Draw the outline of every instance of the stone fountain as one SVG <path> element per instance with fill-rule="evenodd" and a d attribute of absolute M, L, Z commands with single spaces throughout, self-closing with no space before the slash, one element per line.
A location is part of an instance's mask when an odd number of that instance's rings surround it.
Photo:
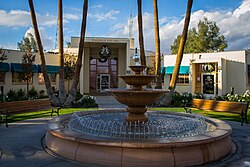
<path fill-rule="evenodd" d="M 124 90 L 125 89 L 113 89 L 109 90 L 119 102 L 128 106 L 126 110 L 129 113 L 126 117 L 126 121 L 134 123 L 139 122 L 143 123 L 148 121 L 148 118 L 146 114 L 145 114 L 147 110 L 146 106 L 153 104 L 163 93 L 167 92 L 167 91 L 156 89 L 144 89 L 141 87 L 147 85 L 157 76 L 155 75 L 144 75 L 143 72 L 145 70 L 146 66 L 142 66 L 138 65 L 136 66 L 129 66 L 131 69 L 135 74 L 133 75 L 120 75 L 119 77 L 127 84 L 133 86 L 131 87 L 133 88 Z"/>
<path fill-rule="evenodd" d="M 57 156 L 89 165 L 93 164 L 102 166 L 145 167 L 157 166 L 168 167 L 189 166 L 200 165 L 219 160 L 229 154 L 232 148 L 231 133 L 231 127 L 223 121 L 204 117 L 197 115 L 182 113 L 174 113 L 163 111 L 147 111 L 147 106 L 155 102 L 160 95 L 167 91 L 142 88 L 143 86 L 149 84 L 155 76 L 151 75 L 144 75 L 143 73 L 145 66 L 136 65 L 129 67 L 134 71 L 134 75 L 123 75 L 119 76 L 126 83 L 132 87 L 129 89 L 113 89 L 109 90 L 119 102 L 127 105 L 127 109 L 111 109 L 91 111 L 85 111 L 53 118 L 51 121 L 47 122 L 47 132 L 44 140 L 44 144 L 47 151 Z"/>

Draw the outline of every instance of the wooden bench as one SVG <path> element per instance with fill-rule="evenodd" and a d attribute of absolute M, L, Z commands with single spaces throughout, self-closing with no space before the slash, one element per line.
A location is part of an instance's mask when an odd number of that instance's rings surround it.
<path fill-rule="evenodd" d="M 53 107 L 49 99 L 40 99 L 38 100 L 30 100 L 22 101 L 8 102 L 4 102 L 0 103 L 0 123 L 3 122 L 7 125 L 5 126 L 8 127 L 8 117 L 10 117 L 12 115 L 23 113 L 25 113 L 35 111 L 46 110 L 51 109 L 50 113 L 52 117 L 55 112 L 59 117 L 59 115 L 60 107 Z"/>
<path fill-rule="evenodd" d="M 187 113 L 191 113 L 192 111 L 192 109 L 205 110 L 210 110 L 218 112 L 224 112 L 233 113 L 241 115 L 242 121 L 241 120 L 241 125 L 243 125 L 244 120 L 247 125 L 247 112 L 249 103 L 237 102 L 221 101 L 211 100 L 197 99 L 193 99 L 192 102 L 191 107 L 184 107 Z"/>

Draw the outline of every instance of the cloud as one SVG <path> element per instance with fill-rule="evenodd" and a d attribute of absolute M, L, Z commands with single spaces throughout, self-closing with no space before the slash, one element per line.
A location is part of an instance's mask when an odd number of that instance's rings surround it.
<path fill-rule="evenodd" d="M 102 8 L 104 6 L 100 4 L 98 5 L 94 5 L 89 8 Z"/>
<path fill-rule="evenodd" d="M 208 11 L 200 10 L 193 12 L 191 17 L 190 24 L 189 28 L 197 27 L 198 21 L 207 16 L 208 20 L 215 21 L 217 25 L 220 29 L 220 33 L 225 36 L 225 37 L 228 42 L 228 46 L 227 50 L 241 50 L 250 48 L 250 24 L 248 24 L 250 21 L 250 0 L 244 0 L 238 8 L 231 11 L 221 10 L 217 9 L 212 11 Z M 184 16 L 182 19 L 163 17 L 164 18 L 159 18 L 160 22 L 160 33 L 161 47 L 161 51 L 165 53 L 171 53 L 170 47 L 177 35 L 179 35 L 182 33 L 184 21 Z M 144 37 L 145 49 L 150 50 L 155 50 L 153 19 L 153 13 L 143 13 L 143 19 Z M 129 23 L 128 23 L 114 25 L 109 31 L 108 36 L 123 37 L 128 37 Z M 135 46 L 138 47 L 137 17 L 133 17 L 133 32 L 135 39 Z"/>
<path fill-rule="evenodd" d="M 53 38 L 48 36 L 45 28 L 43 27 L 39 27 L 39 31 L 40 35 L 44 50 L 48 50 L 54 47 L 54 43 L 55 45 Z M 28 33 L 31 33 L 34 37 L 35 38 L 34 34 L 34 30 L 31 26 L 25 33 L 24 36 L 27 37 Z"/>
<path fill-rule="evenodd" d="M 116 10 L 110 10 L 109 12 L 105 13 L 96 13 L 94 14 L 90 13 L 87 15 L 91 18 L 96 19 L 96 21 L 100 22 L 101 21 L 110 20 L 114 20 L 116 19 L 115 15 L 119 14 L 120 12 Z"/>
<path fill-rule="evenodd" d="M 15 27 L 27 27 L 31 25 L 31 19 L 30 14 L 28 11 L 16 10 L 12 10 L 9 12 L 8 12 L 4 10 L 0 10 L 0 26 Z M 57 16 L 50 15 L 48 14 L 44 15 L 36 14 L 37 16 L 38 23 L 42 26 L 49 26 L 56 25 L 57 23 Z"/>
<path fill-rule="evenodd" d="M 79 15 L 73 14 L 64 14 L 64 19 L 69 20 L 79 20 L 80 19 Z"/>

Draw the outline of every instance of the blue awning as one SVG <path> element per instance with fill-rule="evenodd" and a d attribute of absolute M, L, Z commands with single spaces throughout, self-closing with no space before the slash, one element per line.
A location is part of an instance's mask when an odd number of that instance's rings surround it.
<path fill-rule="evenodd" d="M 59 66 L 46 65 L 46 71 L 51 74 L 58 73 L 59 73 Z M 38 72 L 41 73 L 42 73 L 42 66 L 40 65 L 38 65 Z"/>
<path fill-rule="evenodd" d="M 10 68 L 9 64 L 7 63 L 0 62 L 0 72 L 8 72 Z"/>
<path fill-rule="evenodd" d="M 165 74 L 165 67 L 162 66 L 161 69 L 160 73 L 163 74 Z"/>
<path fill-rule="evenodd" d="M 189 66 L 180 66 L 180 69 L 179 74 L 189 74 Z M 165 74 L 172 74 L 174 70 L 174 67 L 176 66 L 168 66 L 166 67 L 165 68 Z"/>
<path fill-rule="evenodd" d="M 11 72 L 22 72 L 23 71 L 22 66 L 22 64 L 18 63 L 11 63 Z M 32 72 L 37 72 L 38 70 L 38 69 L 37 65 L 33 64 L 32 67 Z"/>

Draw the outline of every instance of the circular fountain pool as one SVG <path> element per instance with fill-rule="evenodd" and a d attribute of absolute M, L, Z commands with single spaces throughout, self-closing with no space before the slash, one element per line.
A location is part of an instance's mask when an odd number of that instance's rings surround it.
<path fill-rule="evenodd" d="M 163 112 L 148 112 L 149 121 L 145 122 L 130 123 L 125 120 L 124 116 L 125 112 L 122 110 L 116 110 L 104 111 L 94 111 L 80 112 L 73 115 L 65 115 L 60 117 L 54 118 L 47 123 L 48 129 L 45 139 L 46 146 L 53 152 L 69 159 L 85 163 L 90 163 L 109 166 L 189 166 L 202 164 L 217 160 L 224 157 L 230 152 L 232 144 L 231 137 L 231 127 L 223 121 L 187 114 Z"/>

